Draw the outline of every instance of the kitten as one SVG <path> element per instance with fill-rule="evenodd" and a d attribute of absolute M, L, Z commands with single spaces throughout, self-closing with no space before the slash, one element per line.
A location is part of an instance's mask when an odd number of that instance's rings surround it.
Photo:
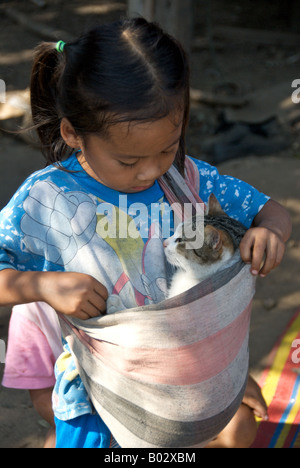
<path fill-rule="evenodd" d="M 201 248 L 191 248 L 190 240 L 184 236 L 185 226 L 192 222 L 193 233 L 197 227 L 197 218 L 193 217 L 191 220 L 180 224 L 177 228 L 173 236 L 168 239 L 164 242 L 165 252 L 168 262 L 178 268 L 173 277 L 168 292 L 168 298 L 173 297 L 191 288 L 197 284 L 233 263 L 238 253 L 239 245 L 247 229 L 239 222 L 229 217 L 222 209 L 216 197 L 213 193 L 209 198 L 208 207 L 208 212 L 204 218 L 204 240 Z M 198 224 L 203 228 L 203 222 Z"/>

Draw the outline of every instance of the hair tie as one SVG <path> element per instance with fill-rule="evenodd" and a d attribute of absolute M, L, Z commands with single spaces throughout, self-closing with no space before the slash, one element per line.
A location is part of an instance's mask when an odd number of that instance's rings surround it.
<path fill-rule="evenodd" d="M 62 53 L 64 49 L 66 43 L 63 41 L 61 40 L 57 42 L 56 46 L 56 50 L 60 53 Z"/>

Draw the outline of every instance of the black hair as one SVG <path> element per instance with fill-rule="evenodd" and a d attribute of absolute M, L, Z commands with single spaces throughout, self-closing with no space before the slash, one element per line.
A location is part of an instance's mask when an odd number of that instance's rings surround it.
<path fill-rule="evenodd" d="M 155 121 L 175 113 L 180 109 L 183 113 L 183 129 L 179 148 L 175 162 L 181 173 L 183 172 L 185 153 L 185 133 L 189 112 L 189 65 L 187 56 L 180 43 L 162 30 L 157 24 L 148 22 L 144 18 L 123 19 L 114 23 L 96 27 L 81 36 L 78 40 L 65 44 L 63 52 L 57 52 L 55 43 L 41 43 L 36 49 L 31 78 L 31 102 L 33 122 L 37 130 L 48 165 L 60 161 L 70 154 L 70 150 L 62 138 L 60 132 L 60 124 L 63 117 L 69 120 L 77 134 L 84 139 L 87 135 L 96 133 L 103 137 L 107 136 L 109 126 L 122 122 Z"/>

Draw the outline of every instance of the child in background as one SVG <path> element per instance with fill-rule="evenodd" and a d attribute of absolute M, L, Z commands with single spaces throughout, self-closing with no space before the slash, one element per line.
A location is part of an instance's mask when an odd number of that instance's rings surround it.
<path fill-rule="evenodd" d="M 2 385 L 9 388 L 28 390 L 34 407 L 40 416 L 50 424 L 51 428 L 46 436 L 44 448 L 55 448 L 55 431 L 54 416 L 52 408 L 52 394 L 55 383 L 54 366 L 57 359 L 63 352 L 61 337 L 61 331 L 56 312 L 47 304 L 43 303 L 33 303 L 29 304 L 19 305 L 13 308 L 9 326 L 9 332 L 5 366 Z"/>
<path fill-rule="evenodd" d="M 150 208 L 152 204 L 168 203 L 157 181 L 173 164 L 184 175 L 185 151 L 185 130 L 188 122 L 189 104 L 189 68 L 187 58 L 181 46 L 157 26 L 141 18 L 126 20 L 96 28 L 69 44 L 42 43 L 37 50 L 32 73 L 31 88 L 32 114 L 49 166 L 30 176 L 0 215 L 0 306 L 42 301 L 64 314 L 84 319 L 105 314 L 107 297 L 114 291 L 124 309 L 164 300 L 166 292 L 167 276 L 162 248 L 153 247 L 144 229 L 134 243 L 131 239 L 104 237 L 100 228 L 103 203 L 110 203 L 120 210 L 120 195 L 126 194 L 128 206 L 140 202 Z M 200 198 L 207 203 L 210 194 L 214 193 L 225 211 L 249 228 L 240 246 L 242 259 L 251 265 L 252 275 L 265 276 L 281 262 L 291 230 L 290 219 L 285 209 L 247 184 L 231 177 L 219 175 L 217 169 L 199 160 L 193 160 L 200 172 Z M 55 366 L 57 375 L 53 401 L 57 434 L 57 447 L 110 447 L 111 433 L 99 417 L 95 414 L 68 348 Z M 148 250 L 144 256 L 145 244 Z"/>

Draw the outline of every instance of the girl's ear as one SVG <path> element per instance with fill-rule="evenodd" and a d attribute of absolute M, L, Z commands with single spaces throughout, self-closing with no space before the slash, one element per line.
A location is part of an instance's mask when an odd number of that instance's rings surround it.
<path fill-rule="evenodd" d="M 61 122 L 60 129 L 61 135 L 66 144 L 70 147 L 75 149 L 76 148 L 81 148 L 82 144 L 82 140 L 81 139 L 76 133 L 72 125 L 68 119 L 64 117 Z"/>

